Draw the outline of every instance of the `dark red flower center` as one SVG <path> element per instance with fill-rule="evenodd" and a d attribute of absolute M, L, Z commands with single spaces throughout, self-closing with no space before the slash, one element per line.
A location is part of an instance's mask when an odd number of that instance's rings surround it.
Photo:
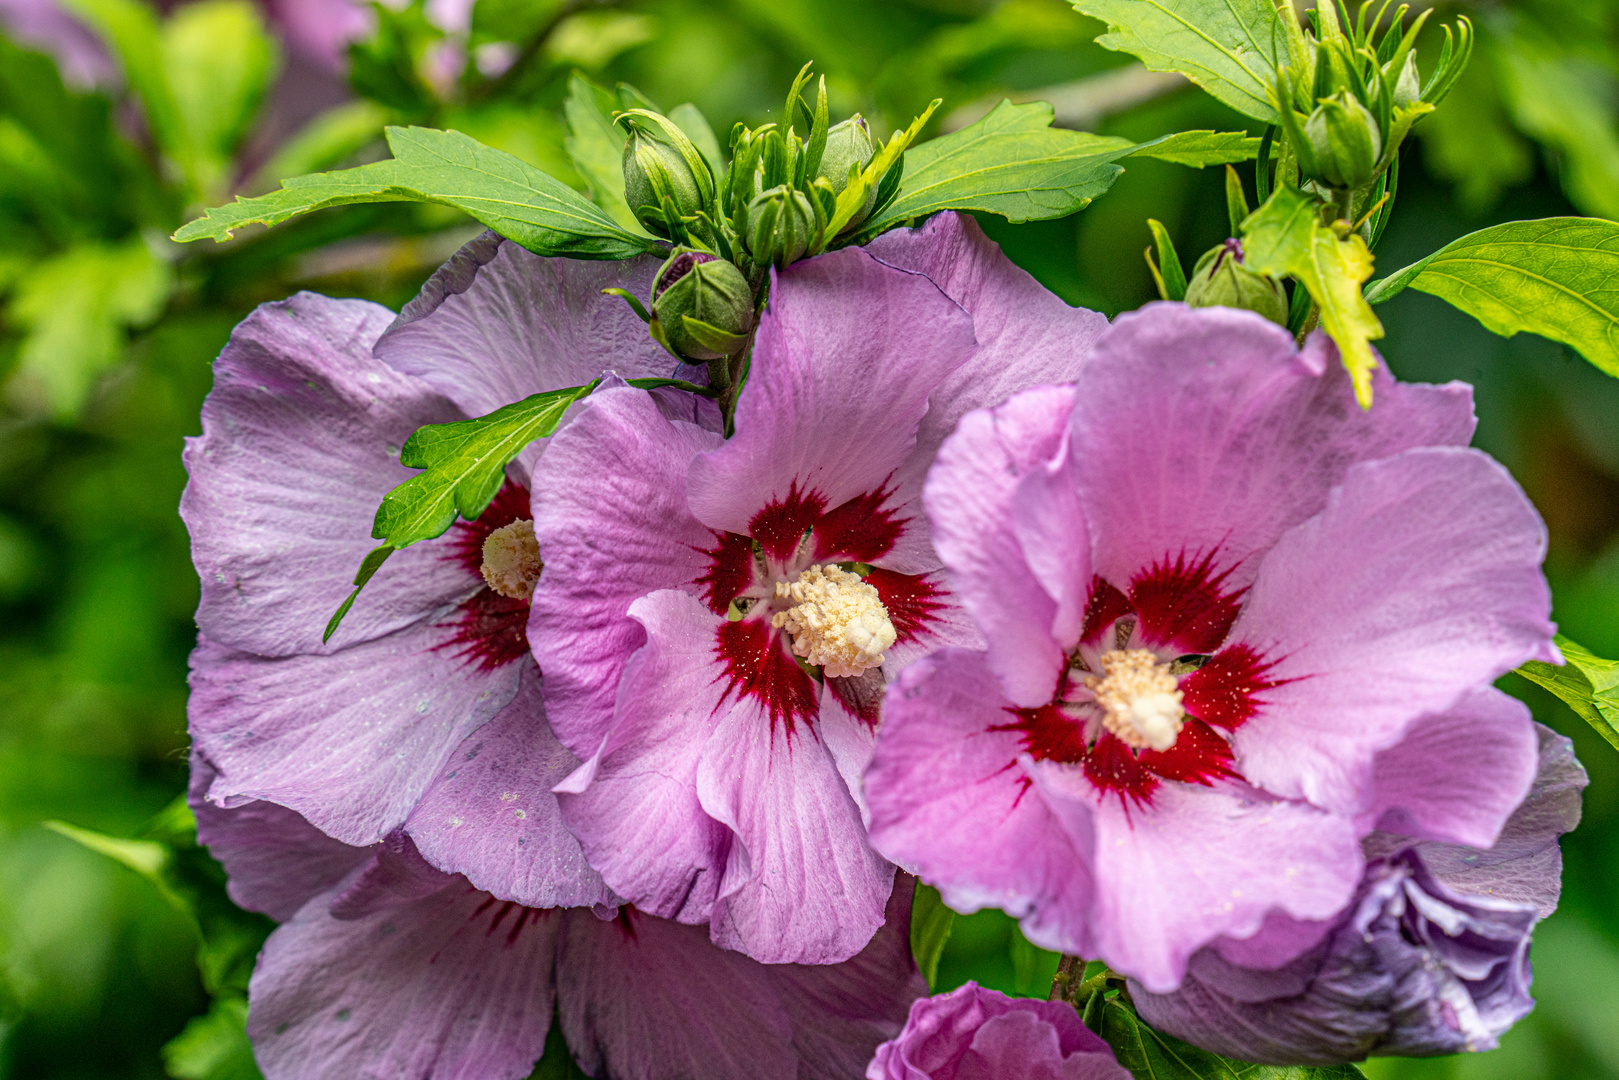
<path fill-rule="evenodd" d="M 508 480 L 476 521 L 458 521 L 452 528 L 446 557 L 466 568 L 471 583 L 476 583 L 478 590 L 460 604 L 446 622 L 451 634 L 438 648 L 452 650 L 454 656 L 491 672 L 530 655 L 526 633 L 530 602 L 502 595 L 486 585 L 482 573 L 485 543 L 495 531 L 532 515 L 528 488 Z"/>
<path fill-rule="evenodd" d="M 1082 635 L 1048 705 L 1010 710 L 1017 719 L 997 729 L 1019 731 L 1032 758 L 1076 765 L 1099 790 L 1144 806 L 1163 780 L 1210 785 L 1223 778 L 1238 778 L 1228 737 L 1264 704 L 1262 693 L 1280 683 L 1269 675 L 1274 664 L 1243 643 L 1224 644 L 1241 606 L 1244 590 L 1228 588 L 1229 569 L 1216 573 L 1213 552 L 1200 558 L 1168 557 L 1137 573 L 1124 591 L 1097 576 L 1092 582 Z M 1146 680 L 1162 709 L 1136 708 L 1146 721 L 1165 721 L 1163 693 L 1173 684 L 1180 694 L 1171 744 L 1151 742 L 1145 721 L 1139 730 L 1116 721 L 1127 708 L 1110 686 L 1114 671 L 1125 671 L 1132 661 L 1131 675 Z"/>

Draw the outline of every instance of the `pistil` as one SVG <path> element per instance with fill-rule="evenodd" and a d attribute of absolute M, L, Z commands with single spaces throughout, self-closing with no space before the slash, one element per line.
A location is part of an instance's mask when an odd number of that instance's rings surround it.
<path fill-rule="evenodd" d="M 1184 711 L 1177 678 L 1151 651 L 1142 649 L 1122 650 L 1106 651 L 1099 659 L 1104 674 L 1087 676 L 1083 681 L 1103 711 L 1103 726 L 1132 748 L 1165 751 L 1173 746 L 1184 724 Z"/>
<path fill-rule="evenodd" d="M 898 635 L 875 587 L 862 580 L 858 575 L 830 565 L 813 566 L 799 574 L 797 581 L 776 583 L 776 597 L 794 601 L 793 606 L 772 615 L 771 626 L 787 630 L 793 636 L 793 652 L 832 677 L 855 677 L 884 662 L 884 651 L 893 645 Z"/>
<path fill-rule="evenodd" d="M 504 596 L 525 601 L 531 600 L 543 566 L 532 520 L 519 519 L 492 532 L 483 544 L 481 574 L 491 589 Z"/>

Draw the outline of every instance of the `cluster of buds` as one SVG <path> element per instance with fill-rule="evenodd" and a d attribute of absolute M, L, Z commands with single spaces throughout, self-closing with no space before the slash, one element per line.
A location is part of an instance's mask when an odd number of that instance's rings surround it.
<path fill-rule="evenodd" d="M 1393 189 L 1389 173 L 1403 139 L 1418 118 L 1433 109 L 1454 86 L 1470 56 L 1473 38 L 1470 22 L 1461 17 L 1455 34 L 1445 26 L 1445 40 L 1433 75 L 1424 83 L 1418 70 L 1414 48 L 1419 34 L 1431 11 L 1423 11 L 1406 31 L 1400 32 L 1408 6 L 1398 7 L 1385 30 L 1382 22 L 1392 0 L 1363 4 L 1353 21 L 1328 0 L 1321 0 L 1312 12 L 1312 25 L 1307 29 L 1293 25 L 1292 63 L 1278 69 L 1274 95 L 1286 146 L 1304 184 L 1335 205 L 1340 217 L 1353 219 Z"/>
<path fill-rule="evenodd" d="M 623 159 L 626 201 L 647 231 L 674 243 L 674 250 L 656 278 L 649 317 L 651 335 L 683 359 L 714 363 L 744 348 L 754 320 L 758 294 L 768 270 L 819 253 L 846 237 L 896 194 L 900 177 L 900 155 L 927 115 L 884 146 L 859 114 L 831 125 L 824 79 L 820 81 L 814 109 L 801 96 L 810 76 L 807 64 L 792 84 L 782 121 L 751 129 L 739 122 L 730 133 L 728 165 L 710 162 L 675 121 L 650 109 L 632 107 L 615 118 L 628 132 Z M 792 121 L 807 120 L 808 136 L 800 136 Z"/>

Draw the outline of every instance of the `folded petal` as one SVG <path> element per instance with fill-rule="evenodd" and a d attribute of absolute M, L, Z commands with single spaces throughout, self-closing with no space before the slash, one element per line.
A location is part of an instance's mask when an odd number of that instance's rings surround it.
<path fill-rule="evenodd" d="M 184 459 L 190 478 L 179 509 L 192 538 L 192 553 L 202 589 L 197 621 L 203 633 L 221 644 L 271 657 L 329 651 L 406 626 L 482 584 L 445 556 L 447 541 L 423 543 L 394 556 L 350 613 L 336 642 L 321 645 L 326 621 L 348 593 L 363 556 L 376 545 L 369 528 L 383 494 L 415 473 L 398 464 L 399 446 L 418 426 L 460 419 L 462 414 L 428 385 L 373 360 L 369 351 L 391 314 L 373 303 L 300 293 L 288 300 L 260 306 L 238 326 L 214 366 L 214 388 L 202 407 L 202 436 L 188 439 Z"/>
<path fill-rule="evenodd" d="M 1470 690 L 1446 712 L 1415 721 L 1399 744 L 1376 755 L 1372 768 L 1375 791 L 1372 806 L 1358 818 L 1361 827 L 1485 849 L 1494 844 L 1505 822 L 1528 794 L 1538 763 L 1537 736 L 1528 706 L 1490 686 Z"/>
<path fill-rule="evenodd" d="M 464 739 L 502 709 L 516 692 L 521 663 L 490 671 L 476 665 L 444 662 L 434 650 L 444 643 L 441 628 L 420 624 L 381 638 L 353 645 L 329 656 L 297 656 L 273 660 L 229 649 L 202 638 L 193 656 L 188 714 L 194 744 L 220 770 L 206 797 L 223 806 L 258 798 L 287 806 L 336 839 L 358 846 L 372 844 L 400 825 Z"/>
<path fill-rule="evenodd" d="M 217 773 L 208 760 L 194 750 L 191 756 L 191 778 L 187 801 L 197 820 L 197 838 L 224 867 L 228 876 L 227 891 L 236 905 L 266 914 L 280 922 L 290 919 L 312 898 L 336 886 L 345 876 L 372 858 L 370 849 L 350 846 L 327 836 L 294 811 L 270 802 L 252 801 L 227 811 L 204 798 Z"/>
<path fill-rule="evenodd" d="M 644 626 L 648 641 L 626 665 L 618 700 L 615 724 L 595 757 L 557 788 L 564 821 L 579 839 L 590 862 L 616 893 L 648 913 L 692 923 L 707 922 L 718 894 L 732 844 L 731 831 L 705 813 L 696 793 L 699 763 L 720 702 L 723 668 L 713 651 L 718 619 L 689 594 L 664 589 L 634 602 L 629 613 Z"/>
<path fill-rule="evenodd" d="M 1268 790 L 1342 813 L 1359 813 L 1371 803 L 1371 773 L 1374 754 L 1394 745 L 1417 718 L 1447 710 L 1464 694 L 1529 659 L 1551 656 L 1550 596 L 1539 566 L 1545 550 L 1545 527 L 1505 469 L 1475 450 L 1430 446 L 1351 467 L 1321 513 L 1289 531 L 1268 554 L 1230 638 L 1271 659 L 1262 708 L 1233 735 L 1237 760 L 1245 777 Z"/>
<path fill-rule="evenodd" d="M 1062 645 L 1053 635 L 1059 605 L 1028 563 L 1026 550 L 1009 519 L 1018 483 L 1053 460 L 1061 448 L 1074 398 L 1070 387 L 1046 387 L 1024 391 L 998 407 L 967 413 L 955 434 L 944 443 L 922 493 L 936 548 L 948 571 L 952 588 L 978 625 L 986 643 L 988 665 L 1001 679 L 1008 697 L 1018 705 L 1032 707 L 1049 701 L 1065 661 Z M 1047 561 L 1065 558 L 1081 571 L 1089 563 L 1089 543 L 1081 531 L 1050 553 Z"/>
<path fill-rule="evenodd" d="M 766 710 L 746 699 L 724 705 L 703 750 L 697 774 L 697 793 L 704 812 L 736 834 L 724 890 L 713 911 L 711 933 L 717 945 L 740 950 L 763 963 L 836 964 L 864 948 L 883 921 L 885 906 L 892 890 L 893 866 L 869 848 L 860 812 L 833 759 L 812 726 L 776 724 Z"/>
<path fill-rule="evenodd" d="M 889 689 L 874 759 L 866 774 L 865 790 L 871 817 L 871 842 L 878 851 L 939 889 L 948 905 L 962 913 L 995 906 L 1022 920 L 1024 933 L 1039 944 L 1090 955 L 1089 917 L 1093 891 L 1091 835 L 1083 815 L 1064 821 L 1031 789 L 1032 781 L 1018 759 L 1025 749 L 1019 734 L 1009 729 L 1018 717 L 980 653 L 944 649 L 904 671 Z"/>
<path fill-rule="evenodd" d="M 625 1080 L 756 1080 L 797 1075 L 791 1022 L 763 966 L 738 953 L 715 948 L 703 927 L 682 925 L 627 909 L 616 919 L 604 922 L 586 911 L 567 912 L 558 958 L 559 1019 L 571 1052 L 586 1074 Z"/>
<path fill-rule="evenodd" d="M 248 1032 L 266 1080 L 348 1080 L 358 1077 L 412 1077 L 421 1080 L 522 1080 L 542 1053 L 553 1009 L 553 960 L 560 915 L 498 902 L 457 876 L 441 875 L 438 887 L 422 896 L 413 893 L 354 918 L 336 918 L 319 897 L 269 937 L 251 982 Z M 379 860 L 409 858 L 408 853 L 378 855 Z"/>
<path fill-rule="evenodd" d="M 553 788 L 581 764 L 551 733 L 542 701 L 540 671 L 526 664 L 517 694 L 501 713 L 461 744 L 417 804 L 404 825 L 426 860 L 443 871 L 464 874 L 473 885 L 498 897 L 536 908 L 611 905 L 617 900 L 588 863 L 577 840 L 564 826 Z"/>
<path fill-rule="evenodd" d="M 1261 555 L 1289 528 L 1320 510 L 1350 465 L 1421 445 L 1465 445 L 1474 429 L 1470 390 L 1460 383 L 1439 387 L 1397 383 L 1380 371 L 1376 384 L 1377 408 L 1360 410 L 1342 364 L 1325 362 L 1316 341 L 1301 354 L 1286 330 L 1251 312 L 1222 308 L 1191 309 L 1179 304 L 1154 304 L 1120 318 L 1097 345 L 1079 380 L 1072 430 L 1083 498 L 1094 536 L 1096 572 L 1120 588 L 1159 560 L 1214 555 L 1211 572 L 1231 571 L 1226 585 L 1238 589 L 1252 582 Z"/>
<path fill-rule="evenodd" d="M 771 504 L 818 497 L 824 510 L 885 487 L 915 445 L 917 426 L 928 408 L 928 396 L 946 375 L 966 361 L 975 347 L 970 317 L 925 277 L 886 265 L 852 247 L 807 260 L 773 275 L 769 302 L 758 327 L 747 383 L 737 402 L 734 438 L 692 462 L 687 485 L 692 512 L 712 529 L 750 536 L 755 515 Z M 932 568 L 925 566 L 896 568 L 912 573 Z"/>
<path fill-rule="evenodd" d="M 529 641 L 546 679 L 545 696 L 558 737 L 583 759 L 594 754 L 611 723 L 613 704 L 626 659 L 646 640 L 642 626 L 627 614 L 632 601 L 658 589 L 685 588 L 693 591 L 710 562 L 703 550 L 716 546 L 715 535 L 692 516 L 685 503 L 685 472 L 695 454 L 718 445 L 722 439 L 691 424 L 665 419 L 647 392 L 623 387 L 593 394 L 571 423 L 553 439 L 537 471 L 534 489 L 535 531 L 546 565 L 532 601 Z"/>

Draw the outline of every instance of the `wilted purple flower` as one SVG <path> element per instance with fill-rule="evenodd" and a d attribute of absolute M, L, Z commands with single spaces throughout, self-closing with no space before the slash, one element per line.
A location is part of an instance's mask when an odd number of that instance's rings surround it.
<path fill-rule="evenodd" d="M 969 219 L 941 214 L 920 231 L 890 234 L 870 250 L 846 249 L 797 264 L 773 277 L 730 438 L 663 416 L 647 394 L 626 388 L 597 393 L 550 448 L 536 475 L 536 533 L 548 567 L 535 595 L 528 635 L 546 677 L 546 702 L 559 738 L 587 764 L 562 786 L 564 817 L 612 888 L 645 911 L 686 922 L 710 922 L 715 941 L 767 962 L 834 962 L 858 952 L 881 921 L 893 868 L 869 849 L 855 788 L 869 755 L 885 679 L 929 648 L 978 640 L 941 584 L 917 498 L 936 448 L 962 412 L 1034 382 L 1072 378 L 1104 319 L 1064 304 L 1007 261 Z"/>
<path fill-rule="evenodd" d="M 1074 386 L 1033 390 L 965 418 L 931 470 L 923 500 L 952 585 L 984 634 L 986 651 L 945 650 L 909 668 L 890 689 L 866 790 L 875 848 L 933 884 L 961 911 L 996 905 L 1018 916 L 1036 944 L 1105 960 L 1158 993 L 1178 986 L 1188 957 L 1216 937 L 1249 938 L 1272 911 L 1293 920 L 1328 920 L 1351 900 L 1364 867 L 1358 839 L 1390 814 L 1415 836 L 1487 847 L 1533 778 L 1535 738 L 1527 710 L 1488 683 L 1527 658 L 1554 658 L 1541 521 L 1504 469 L 1465 445 L 1474 425 L 1467 387 L 1402 385 L 1383 375 L 1375 409 L 1362 411 L 1323 334 L 1299 350 L 1285 330 L 1249 312 L 1156 304 L 1121 318 L 1097 344 Z"/>
<path fill-rule="evenodd" d="M 927 989 L 909 954 L 910 878 L 901 878 L 889 901 L 887 923 L 859 955 L 841 965 L 767 967 L 713 945 L 703 930 L 603 905 L 600 880 L 587 873 L 556 900 L 594 907 L 533 907 L 505 900 L 429 865 L 403 832 L 364 849 L 335 841 L 286 808 L 258 801 L 225 811 L 201 798 L 212 768 L 195 758 L 192 800 L 201 839 L 228 869 L 231 894 L 239 903 L 284 922 L 266 943 L 249 988 L 248 1032 L 266 1080 L 347 1080 L 359 1076 L 403 1075 L 422 1080 L 516 1080 L 527 1075 L 544 1048 L 554 1010 L 573 1056 L 586 1073 L 628 1080 L 758 1080 L 766 1077 L 835 1080 L 857 1075 L 878 1043 L 898 1032 L 910 1002 Z M 561 832 L 554 797 L 541 788 L 495 795 L 499 783 L 483 785 L 507 817 L 526 815 L 543 832 Z M 520 746 L 479 746 L 480 732 L 460 757 L 502 769 L 488 757 Z M 542 724 L 529 734 L 550 739 Z"/>
<path fill-rule="evenodd" d="M 1068 1003 L 1012 998 L 969 982 L 952 992 L 914 1001 L 901 1035 L 879 1047 L 865 1074 L 868 1080 L 1036 1080 L 1129 1080 L 1130 1073 L 1120 1065 L 1105 1042 L 1086 1027 Z"/>
<path fill-rule="evenodd" d="M 1354 900 L 1335 921 L 1313 928 L 1321 943 L 1280 968 L 1240 962 L 1265 952 L 1268 927 L 1247 942 L 1222 941 L 1193 955 L 1184 984 L 1169 995 L 1156 995 L 1132 983 L 1137 1010 L 1153 1025 L 1214 1052 L 1261 1063 L 1331 1065 L 1377 1055 L 1421 1056 L 1493 1049 L 1502 1033 L 1531 1009 L 1529 951 L 1531 926 L 1554 909 L 1561 883 L 1557 835 L 1576 826 L 1585 776 L 1567 739 L 1539 726 L 1540 766 L 1531 794 L 1508 821 L 1496 845 L 1483 851 L 1377 832 L 1364 842 L 1371 859 Z"/>
<path fill-rule="evenodd" d="M 507 707 L 534 666 L 525 640 L 535 560 L 526 481 L 543 442 L 528 449 L 508 471 L 508 485 L 479 519 L 394 555 L 366 589 L 329 645 L 321 633 L 373 540 L 368 525 L 383 494 L 412 474 L 397 463 L 400 444 L 417 426 L 483 414 L 539 391 L 586 383 L 610 366 L 626 376 L 669 374 L 672 362 L 622 303 L 599 294 L 605 284 L 645 289 L 657 264 L 652 258 L 614 264 L 540 258 L 488 234 L 461 249 L 398 318 L 377 305 L 305 294 L 258 309 L 239 326 L 215 366 L 215 387 L 202 408 L 203 436 L 190 440 L 184 457 L 191 477 L 181 505 L 202 587 L 189 713 L 195 746 L 219 769 L 207 797 L 224 805 L 262 799 L 290 807 L 339 841 L 367 846 L 405 825 L 430 789 L 446 800 L 455 747 Z M 449 805 L 409 826 L 428 858 L 491 889 L 502 875 L 533 876 L 524 860 L 544 857 L 541 846 L 514 841 L 497 857 L 480 849 L 479 828 L 450 829 L 452 819 L 477 820 L 465 806 Z M 524 777 L 521 736 L 503 757 L 513 791 L 547 774 Z M 482 868 L 463 861 L 489 855 Z"/>

